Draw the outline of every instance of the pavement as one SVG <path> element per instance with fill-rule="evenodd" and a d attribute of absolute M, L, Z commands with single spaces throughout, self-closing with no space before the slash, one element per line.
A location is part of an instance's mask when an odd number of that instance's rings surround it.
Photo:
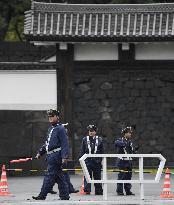
<path fill-rule="evenodd" d="M 159 183 L 155 184 L 144 184 L 144 192 L 145 200 L 140 200 L 140 184 L 133 184 L 132 188 L 132 192 L 135 193 L 135 196 L 117 196 L 115 191 L 117 186 L 114 184 L 108 184 L 108 200 L 103 200 L 103 196 L 95 196 L 94 191 L 93 184 L 92 187 L 92 195 L 81 195 L 78 193 L 71 194 L 71 197 L 69 201 L 58 201 L 59 197 L 58 194 L 54 195 L 48 194 L 46 200 L 42 201 L 36 201 L 32 199 L 32 196 L 37 196 L 40 190 L 43 180 L 43 176 L 39 176 L 17 177 L 7 177 L 8 184 L 8 188 L 12 195 L 10 196 L 0 196 L 0 205 L 34 205 L 38 204 L 49 205 L 60 204 L 64 205 L 69 204 L 101 204 L 126 204 L 124 205 L 132 204 L 136 205 L 137 204 L 150 204 L 167 205 L 174 204 L 174 199 L 164 199 L 160 198 L 160 194 L 163 190 L 164 178 L 164 173 Z M 71 181 L 76 189 L 80 189 L 82 182 L 82 174 L 71 175 Z M 171 194 L 174 193 L 174 175 L 171 175 L 170 179 L 171 185 Z M 149 174 L 145 174 L 145 179 L 151 179 L 156 176 Z M 109 174 L 109 179 L 115 179 L 117 173 Z M 54 191 L 58 191 L 57 185 L 54 186 Z M 134 174 L 133 178 L 138 178 L 138 174 Z"/>

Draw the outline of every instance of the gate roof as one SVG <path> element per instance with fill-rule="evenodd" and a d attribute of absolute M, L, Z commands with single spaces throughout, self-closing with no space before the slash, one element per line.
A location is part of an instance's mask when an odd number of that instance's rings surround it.
<path fill-rule="evenodd" d="M 33 1 L 32 3 L 31 10 L 25 12 L 25 16 L 24 33 L 28 41 L 36 41 L 81 42 L 134 42 L 157 41 L 174 41 L 174 3 L 156 4 L 70 4 L 48 3 L 37 2 Z"/>

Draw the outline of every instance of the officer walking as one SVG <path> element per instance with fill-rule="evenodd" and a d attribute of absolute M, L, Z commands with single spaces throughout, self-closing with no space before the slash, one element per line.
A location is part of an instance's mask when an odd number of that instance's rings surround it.
<path fill-rule="evenodd" d="M 104 152 L 103 141 L 101 137 L 96 136 L 97 131 L 97 127 L 94 125 L 88 125 L 87 128 L 88 132 L 88 136 L 85 136 L 82 141 L 81 150 L 81 154 L 79 155 L 83 156 L 86 152 L 86 154 L 103 154 Z M 101 180 L 101 174 L 102 162 L 102 158 L 98 157 L 100 158 L 87 158 L 85 161 L 91 180 L 93 176 L 94 180 Z M 103 193 L 102 184 L 98 183 L 96 183 L 94 184 L 95 188 L 95 195 L 102 195 Z M 86 194 L 90 194 L 91 190 L 91 184 L 89 183 L 87 183 L 85 176 L 84 179 L 84 191 Z"/>
<path fill-rule="evenodd" d="M 68 163 L 66 162 L 64 163 L 63 163 L 62 167 L 65 180 L 68 186 L 69 194 L 74 193 L 76 193 L 80 191 L 76 189 L 75 189 L 72 183 L 71 184 L 70 176 L 68 172 Z M 62 124 L 65 128 L 67 135 L 68 137 L 68 126 L 67 128 L 68 124 L 67 122 L 66 124 Z M 52 190 L 48 193 L 54 194 L 58 193 L 57 192 L 53 190 Z"/>
<path fill-rule="evenodd" d="M 122 133 L 123 137 L 119 138 L 115 141 L 115 146 L 117 150 L 117 154 L 132 154 L 136 153 L 131 140 L 133 132 L 133 131 L 132 127 L 125 127 L 121 132 L 121 135 Z M 118 180 L 131 180 L 132 176 L 132 159 L 127 157 L 123 157 L 120 159 L 121 158 L 117 158 L 117 167 L 118 167 L 120 171 L 118 175 Z M 131 192 L 131 184 L 129 183 L 124 183 L 124 188 L 126 195 L 136 195 Z M 123 183 L 117 183 L 117 190 L 116 188 L 117 195 L 124 195 L 123 188 Z"/>
<path fill-rule="evenodd" d="M 45 143 L 38 152 L 39 153 L 35 156 L 38 160 L 42 155 L 46 154 L 47 168 L 47 172 L 44 178 L 43 184 L 40 192 L 38 196 L 33 196 L 32 198 L 36 200 L 45 200 L 47 195 L 52 189 L 55 183 L 59 184 L 58 185 L 59 193 L 60 200 L 69 200 L 69 194 L 68 187 L 63 174 L 62 169 L 62 164 L 66 162 L 67 162 L 68 157 L 69 153 L 68 141 L 66 133 L 64 126 L 60 123 L 59 122 L 59 111 L 50 109 L 47 112 L 51 126 L 48 130 L 47 137 L 47 139 Z"/>

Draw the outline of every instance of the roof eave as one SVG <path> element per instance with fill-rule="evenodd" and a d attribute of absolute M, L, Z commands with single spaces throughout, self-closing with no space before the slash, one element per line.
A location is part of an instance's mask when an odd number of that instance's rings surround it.
<path fill-rule="evenodd" d="M 72 42 L 165 42 L 174 41 L 174 36 L 166 36 L 162 37 L 156 36 L 143 36 L 139 37 L 133 36 L 124 36 L 120 37 L 112 36 L 104 36 L 100 37 L 94 36 L 73 36 L 75 37 L 69 36 L 41 36 L 25 35 L 27 41 L 42 42 L 40 41 L 47 42 L 56 42 L 54 43 L 65 42 L 69 43 Z"/>

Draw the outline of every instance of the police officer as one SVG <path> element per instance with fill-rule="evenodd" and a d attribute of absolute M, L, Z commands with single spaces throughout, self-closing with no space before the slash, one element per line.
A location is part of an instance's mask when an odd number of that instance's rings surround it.
<path fill-rule="evenodd" d="M 69 152 L 68 141 L 66 133 L 64 126 L 60 123 L 59 122 L 59 111 L 50 109 L 47 112 L 51 126 L 48 130 L 47 135 L 47 139 L 45 143 L 38 152 L 36 156 L 37 159 L 41 157 L 42 155 L 46 154 L 47 168 L 47 172 L 44 178 L 43 184 L 40 192 L 38 196 L 33 196 L 32 198 L 36 200 L 45 200 L 47 195 L 52 189 L 55 183 L 58 183 L 60 201 L 61 200 L 69 200 L 69 194 L 68 187 L 63 174 L 62 169 L 62 164 L 66 162 L 67 161 Z"/>
<path fill-rule="evenodd" d="M 125 127 L 121 132 L 121 133 L 123 136 L 115 141 L 115 145 L 117 150 L 117 154 L 131 154 L 135 153 L 135 149 L 134 148 L 131 140 L 133 132 L 133 131 L 132 127 Z M 118 175 L 118 180 L 131 180 L 132 176 L 132 159 L 127 157 L 122 157 L 124 158 L 117 158 L 117 167 L 118 167 L 120 171 Z M 131 192 L 131 184 L 129 183 L 124 183 L 124 188 L 126 195 L 136 195 Z M 123 188 L 123 183 L 117 183 L 117 190 L 116 188 L 117 195 L 124 195 Z"/>
<path fill-rule="evenodd" d="M 83 156 L 86 152 L 86 154 L 103 154 L 104 152 L 103 141 L 101 137 L 96 136 L 97 131 L 97 127 L 94 125 L 88 125 L 87 128 L 88 132 L 88 136 L 85 136 L 82 141 L 81 150 L 81 154 L 79 155 Z M 91 180 L 93 176 L 94 180 L 101 180 L 101 174 L 102 162 L 102 158 L 98 157 L 100 158 L 87 158 L 85 161 Z M 94 184 L 95 188 L 95 195 L 102 195 L 103 193 L 102 184 L 98 183 L 96 183 Z M 90 194 L 91 190 L 91 185 L 89 182 L 88 184 L 85 178 L 84 179 L 84 191 L 86 194 Z"/>
<path fill-rule="evenodd" d="M 64 163 L 63 163 L 62 167 L 64 176 L 65 178 L 65 180 L 68 186 L 69 194 L 74 193 L 76 193 L 80 191 L 76 189 L 75 189 L 72 183 L 71 184 L 70 176 L 67 169 L 68 169 L 68 163 L 66 162 Z M 64 123 L 66 124 L 62 124 L 65 128 L 67 134 L 68 136 L 68 123 Z M 52 190 L 48 193 L 55 194 L 58 193 L 53 190 Z"/>

